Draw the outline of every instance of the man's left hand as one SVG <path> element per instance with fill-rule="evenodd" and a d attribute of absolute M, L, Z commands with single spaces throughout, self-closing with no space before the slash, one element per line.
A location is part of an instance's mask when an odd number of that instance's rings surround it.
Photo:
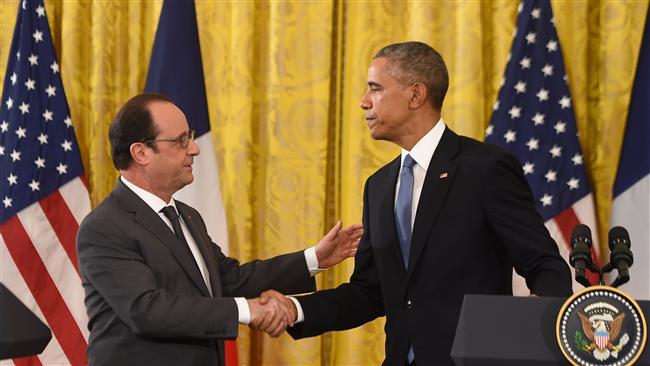
<path fill-rule="evenodd" d="M 318 260 L 318 268 L 325 269 L 337 264 L 347 258 L 355 255 L 361 238 L 363 234 L 363 226 L 358 224 L 353 224 L 341 230 L 342 224 L 340 219 L 335 225 L 318 243 L 315 248 L 316 255 Z"/>

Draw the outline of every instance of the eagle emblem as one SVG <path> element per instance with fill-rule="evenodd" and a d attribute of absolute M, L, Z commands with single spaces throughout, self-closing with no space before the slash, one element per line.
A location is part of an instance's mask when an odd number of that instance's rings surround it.
<path fill-rule="evenodd" d="M 585 352 L 590 352 L 598 361 L 604 361 L 612 357 L 617 358 L 620 351 L 629 342 L 629 336 L 626 332 L 619 339 L 625 314 L 609 303 L 603 302 L 598 302 L 585 307 L 584 311 L 578 313 L 582 327 L 582 331 L 588 340 L 587 342 L 578 331 L 576 331 L 576 345 Z"/>

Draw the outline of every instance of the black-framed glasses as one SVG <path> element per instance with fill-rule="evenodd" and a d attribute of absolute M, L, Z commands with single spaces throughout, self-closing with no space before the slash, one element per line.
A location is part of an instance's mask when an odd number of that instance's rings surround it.
<path fill-rule="evenodd" d="M 175 138 L 155 139 L 146 140 L 142 141 L 143 143 L 164 142 L 173 142 L 177 143 L 180 147 L 184 149 L 188 147 L 190 140 L 194 140 L 195 134 L 195 130 L 191 129 L 186 132 L 182 134 Z"/>

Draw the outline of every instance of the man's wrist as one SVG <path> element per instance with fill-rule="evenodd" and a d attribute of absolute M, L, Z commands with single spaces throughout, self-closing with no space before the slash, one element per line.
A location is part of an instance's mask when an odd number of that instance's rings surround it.
<path fill-rule="evenodd" d="M 301 307 L 299 302 L 296 298 L 291 296 L 287 296 L 294 304 L 295 306 L 297 315 L 295 323 L 299 323 L 304 322 L 304 313 Z"/>
<path fill-rule="evenodd" d="M 323 271 L 324 270 L 319 268 L 318 257 L 317 259 L 316 253 L 315 246 L 314 246 L 304 250 L 305 259 L 307 264 L 307 267 L 311 276 L 314 276 L 319 273 Z"/>
<path fill-rule="evenodd" d="M 235 297 L 234 299 L 236 303 L 238 310 L 238 322 L 245 325 L 247 325 L 251 322 L 250 308 L 246 299 L 242 297 Z"/>

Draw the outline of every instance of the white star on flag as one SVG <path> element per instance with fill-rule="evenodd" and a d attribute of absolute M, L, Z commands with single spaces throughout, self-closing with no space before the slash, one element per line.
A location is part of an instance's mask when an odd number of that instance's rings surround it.
<path fill-rule="evenodd" d="M 48 85 L 48 86 L 45 90 L 45 91 L 48 96 L 48 97 L 52 97 L 56 95 L 56 87 L 55 87 L 52 85 Z"/>
<path fill-rule="evenodd" d="M 536 34 L 532 32 L 531 32 L 526 35 L 526 40 L 528 44 L 532 44 L 536 42 Z"/>
<path fill-rule="evenodd" d="M 538 98 L 540 102 L 545 101 L 547 101 L 549 98 L 549 91 L 543 88 L 539 90 L 539 91 L 536 95 Z"/>
<path fill-rule="evenodd" d="M 530 139 L 526 144 L 528 147 L 529 151 L 538 150 L 539 148 L 539 140 L 534 138 L 530 138 Z"/>
<path fill-rule="evenodd" d="M 549 151 L 551 155 L 553 158 L 557 158 L 561 156 L 562 155 L 561 153 L 562 149 L 560 146 L 554 145 L 553 146 Z"/>
<path fill-rule="evenodd" d="M 19 127 L 15 132 L 19 140 L 26 137 L 26 129 L 22 127 Z"/>
<path fill-rule="evenodd" d="M 24 84 L 28 90 L 35 90 L 35 81 L 29 78 L 28 78 L 26 82 Z"/>
<path fill-rule="evenodd" d="M 37 138 L 41 145 L 49 143 L 48 142 L 48 136 L 46 134 L 42 133 L 37 137 Z"/>
<path fill-rule="evenodd" d="M 571 159 L 573 163 L 575 166 L 584 164 L 583 163 L 583 156 L 577 153 Z"/>
<path fill-rule="evenodd" d="M 526 162 L 522 167 L 525 176 L 526 175 L 533 174 L 534 172 L 534 164 L 530 162 Z"/>
<path fill-rule="evenodd" d="M 562 109 L 569 108 L 571 104 L 570 102 L 570 98 L 566 95 L 562 97 L 558 103 L 560 104 Z"/>
<path fill-rule="evenodd" d="M 11 173 L 10 174 L 7 178 L 8 181 L 10 186 L 18 184 L 17 183 L 17 176 Z"/>
<path fill-rule="evenodd" d="M 514 106 L 509 110 L 508 114 L 509 113 L 511 117 L 511 119 L 518 118 L 520 117 L 521 108 L 517 107 L 518 106 Z"/>
<path fill-rule="evenodd" d="M 545 194 L 544 195 L 540 200 L 541 201 L 543 206 L 548 206 L 552 205 L 552 202 L 553 198 L 551 195 Z"/>
<path fill-rule="evenodd" d="M 72 145 L 70 141 L 64 140 L 64 141 L 61 145 L 61 146 L 64 150 L 65 151 L 71 151 L 72 149 Z"/>
<path fill-rule="evenodd" d="M 26 104 L 24 101 L 19 107 L 20 110 L 22 114 L 30 113 L 29 112 L 29 104 Z"/>
<path fill-rule="evenodd" d="M 557 172 L 556 172 L 552 170 L 548 170 L 546 174 L 545 175 L 547 182 L 555 182 L 557 179 Z"/>
<path fill-rule="evenodd" d="M 526 83 L 522 81 L 519 81 L 514 87 L 518 94 L 521 93 L 525 93 L 526 91 Z"/>
<path fill-rule="evenodd" d="M 20 155 L 21 157 L 21 152 L 15 150 L 14 149 L 10 155 L 12 159 L 13 162 L 19 161 L 21 160 Z"/>
<path fill-rule="evenodd" d="M 43 157 L 38 157 L 34 162 L 38 169 L 39 168 L 44 168 L 45 166 L 45 159 L 41 158 Z"/>
<path fill-rule="evenodd" d="M 45 110 L 42 115 L 45 121 L 52 121 L 53 119 L 53 112 L 49 110 Z"/>
<path fill-rule="evenodd" d="M 33 33 L 33 37 L 35 41 L 35 43 L 42 42 L 43 40 L 43 32 L 37 30 Z"/>
<path fill-rule="evenodd" d="M 558 43 L 554 40 L 552 40 L 547 43 L 546 47 L 548 50 L 548 52 L 553 52 L 557 50 L 557 47 Z"/>
<path fill-rule="evenodd" d="M 33 191 L 38 191 L 40 190 L 39 185 L 40 187 L 40 183 L 34 180 L 33 179 L 29 185 L 29 186 L 32 190 Z"/>
<path fill-rule="evenodd" d="M 38 65 L 38 56 L 31 54 L 29 58 L 28 59 L 30 63 L 30 65 L 34 66 Z"/>
<path fill-rule="evenodd" d="M 570 190 L 578 189 L 579 187 L 579 180 L 576 178 L 571 178 L 567 183 L 568 187 L 569 185 Z"/>
<path fill-rule="evenodd" d="M 60 175 L 66 174 L 67 172 L 67 165 L 65 165 L 61 163 L 59 163 L 59 164 L 56 168 Z"/>

